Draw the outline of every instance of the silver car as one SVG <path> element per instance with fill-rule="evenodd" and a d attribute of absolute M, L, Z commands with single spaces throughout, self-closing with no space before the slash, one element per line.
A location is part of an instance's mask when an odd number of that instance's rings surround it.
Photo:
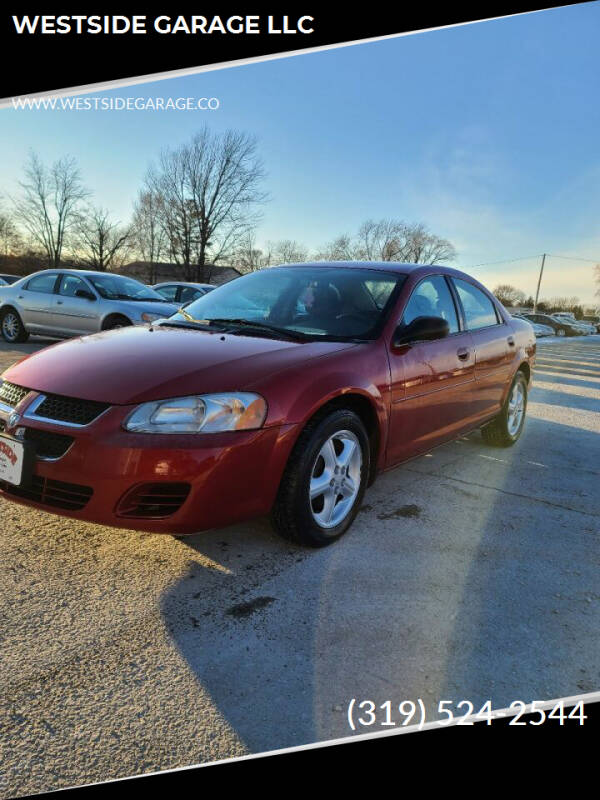
<path fill-rule="evenodd" d="M 21 279 L 9 286 L 0 287 L 0 330 L 7 343 L 25 342 L 31 333 L 56 338 L 67 338 L 135 324 L 151 323 L 157 319 L 172 316 L 179 307 L 175 304 L 166 302 L 163 296 L 136 280 L 115 273 L 65 269 L 51 269 L 38 272 Z"/>
<path fill-rule="evenodd" d="M 186 305 L 216 288 L 215 286 L 209 284 L 186 282 L 171 281 L 156 284 L 152 287 L 168 301 L 177 303 L 179 306 Z"/>

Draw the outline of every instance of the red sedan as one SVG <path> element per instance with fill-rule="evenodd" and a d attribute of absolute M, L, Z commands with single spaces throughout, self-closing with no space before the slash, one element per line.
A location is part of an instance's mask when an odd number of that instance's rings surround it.
<path fill-rule="evenodd" d="M 359 262 L 286 265 L 246 275 L 196 300 L 173 317 L 149 325 L 104 332 L 59 343 L 23 359 L 4 373 L 0 387 L 0 493 L 7 499 L 82 520 L 154 532 L 189 534 L 270 513 L 277 530 L 288 539 L 314 546 L 328 545 L 349 529 L 368 485 L 383 471 L 479 427 L 490 445 L 512 446 L 522 432 L 536 346 L 531 324 L 509 316 L 500 303 L 475 279 L 457 270 L 436 266 Z"/>

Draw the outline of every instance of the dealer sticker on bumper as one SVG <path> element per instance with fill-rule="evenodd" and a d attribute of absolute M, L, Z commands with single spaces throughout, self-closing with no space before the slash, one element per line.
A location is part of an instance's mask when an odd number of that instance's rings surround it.
<path fill-rule="evenodd" d="M 0 480 L 7 482 L 14 485 L 20 485 L 22 481 L 25 462 L 25 447 L 23 443 L 13 438 L 0 434 Z"/>

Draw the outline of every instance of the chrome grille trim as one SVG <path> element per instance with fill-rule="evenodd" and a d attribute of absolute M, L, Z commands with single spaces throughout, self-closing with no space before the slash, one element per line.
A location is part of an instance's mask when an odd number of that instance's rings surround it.
<path fill-rule="evenodd" d="M 88 423 L 77 423 L 45 417 L 37 414 L 37 409 L 47 400 L 47 395 L 40 394 L 27 408 L 23 414 L 23 418 L 37 421 L 49 425 L 53 425 L 61 427 L 67 427 L 79 429 L 85 428 L 94 423 L 110 409 L 110 406 L 101 412 L 92 420 Z"/>

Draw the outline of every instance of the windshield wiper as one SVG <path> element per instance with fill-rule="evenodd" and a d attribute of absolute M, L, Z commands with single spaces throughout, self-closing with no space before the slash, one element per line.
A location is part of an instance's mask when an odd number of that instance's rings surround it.
<path fill-rule="evenodd" d="M 298 341 L 307 341 L 310 337 L 297 331 L 271 325 L 267 323 L 239 318 L 214 318 L 209 320 L 202 320 L 204 323 L 221 325 L 225 326 L 232 325 L 252 329 L 261 332 L 267 332 L 279 336 L 283 336 L 291 340 Z"/>
<path fill-rule="evenodd" d="M 306 341 L 310 338 L 302 333 L 256 321 L 247 320 L 242 318 L 224 318 L 196 319 L 183 308 L 179 308 L 178 313 L 182 315 L 187 322 L 207 326 L 216 325 L 220 327 L 228 327 L 232 325 L 247 328 L 277 336 L 282 336 L 291 340 L 298 341 Z"/>
<path fill-rule="evenodd" d="M 131 297 L 119 296 L 123 299 L 126 299 L 130 301 L 137 302 L 170 302 L 163 298 L 147 297 Z"/>

